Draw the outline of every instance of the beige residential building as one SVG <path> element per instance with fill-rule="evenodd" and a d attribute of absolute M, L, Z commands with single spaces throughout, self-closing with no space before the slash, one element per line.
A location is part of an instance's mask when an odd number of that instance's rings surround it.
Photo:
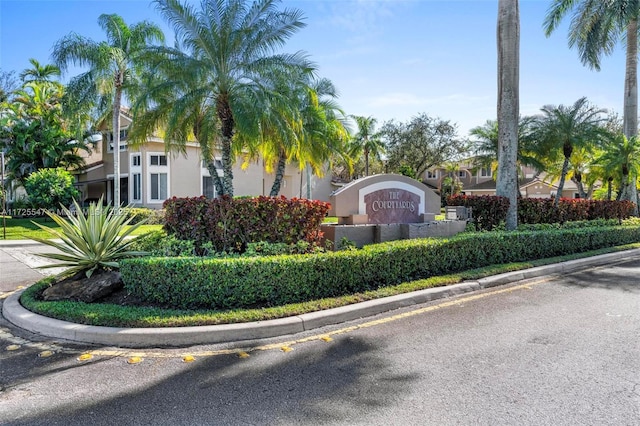
<path fill-rule="evenodd" d="M 165 200 L 172 197 L 193 197 L 203 195 L 210 198 L 215 197 L 216 193 L 212 177 L 203 162 L 199 147 L 196 143 L 187 143 L 186 154 L 166 153 L 163 141 L 155 137 L 149 137 L 147 142 L 140 146 L 135 147 L 127 145 L 127 130 L 131 123 L 131 119 L 124 111 L 121 115 L 120 180 L 121 203 L 125 205 L 132 204 L 139 207 L 160 208 Z M 76 185 L 82 194 L 81 198 L 84 202 L 97 200 L 103 195 L 105 200 L 112 203 L 114 186 L 112 133 L 105 132 L 90 155 L 86 155 L 86 169 L 76 174 Z M 331 184 L 331 174 L 328 170 L 324 177 L 310 176 L 295 165 L 287 165 L 280 194 L 288 198 L 297 197 L 306 198 L 308 184 L 310 190 L 311 198 L 328 201 L 330 193 L 335 189 Z M 253 161 L 245 168 L 240 168 L 240 159 L 234 166 L 234 195 L 241 196 L 269 195 L 275 177 L 275 173 L 266 173 L 262 160 Z M 218 173 L 222 176 L 222 164 L 217 156 Z"/>
<path fill-rule="evenodd" d="M 448 171 L 446 167 L 436 167 L 426 171 L 422 181 L 436 190 L 441 190 L 443 180 L 448 176 L 457 179 L 462 185 L 462 193 L 469 195 L 496 195 L 496 180 L 490 167 L 478 168 L 471 159 L 457 163 L 456 171 Z M 545 173 L 541 173 L 530 167 L 521 167 L 519 186 L 522 197 L 529 198 L 545 198 L 556 197 L 558 185 L 550 180 Z M 572 180 L 566 179 L 561 196 L 563 198 L 580 198 L 577 186 Z"/>

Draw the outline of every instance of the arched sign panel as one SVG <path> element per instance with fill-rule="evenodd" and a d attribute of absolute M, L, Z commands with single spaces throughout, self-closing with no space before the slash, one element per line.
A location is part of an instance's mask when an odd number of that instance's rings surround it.
<path fill-rule="evenodd" d="M 419 223 L 440 212 L 440 197 L 427 186 L 416 180 L 400 175 L 376 175 L 354 181 L 336 192 L 331 196 L 332 211 L 329 213 L 340 218 L 357 216 L 363 219 L 363 223 L 376 224 Z"/>

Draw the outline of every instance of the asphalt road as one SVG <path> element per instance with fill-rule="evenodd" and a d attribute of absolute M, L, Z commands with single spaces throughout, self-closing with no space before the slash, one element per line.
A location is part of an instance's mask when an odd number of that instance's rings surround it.
<path fill-rule="evenodd" d="M 17 331 L 0 318 L 0 424 L 15 425 L 478 425 L 639 425 L 640 417 L 640 259 L 553 279 L 517 284 L 424 305 L 284 339 L 238 344 L 150 350 L 139 353 L 53 342 Z M 92 350 L 93 359 L 78 361 L 80 354 Z M 186 354 L 194 355 L 194 362 L 183 362 Z M 238 356 L 241 349 L 250 356 Z"/>

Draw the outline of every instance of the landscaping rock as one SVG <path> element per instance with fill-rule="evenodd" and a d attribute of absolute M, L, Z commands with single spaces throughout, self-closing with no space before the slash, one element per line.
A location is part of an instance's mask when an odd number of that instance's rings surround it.
<path fill-rule="evenodd" d="M 43 291 L 42 296 L 45 301 L 72 300 L 90 303 L 106 296 L 122 288 L 123 283 L 119 272 L 107 271 L 95 272 L 89 279 L 85 276 L 75 276 L 69 279 L 57 283 Z"/>

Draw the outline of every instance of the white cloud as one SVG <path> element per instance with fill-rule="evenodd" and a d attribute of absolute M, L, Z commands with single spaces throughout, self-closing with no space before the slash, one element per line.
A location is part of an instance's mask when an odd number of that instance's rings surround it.
<path fill-rule="evenodd" d="M 330 21 L 333 25 L 359 35 L 359 39 L 378 32 L 385 19 L 390 18 L 394 14 L 389 6 L 395 2 L 389 1 L 352 0 L 336 2 L 332 5 L 332 13 Z"/>

